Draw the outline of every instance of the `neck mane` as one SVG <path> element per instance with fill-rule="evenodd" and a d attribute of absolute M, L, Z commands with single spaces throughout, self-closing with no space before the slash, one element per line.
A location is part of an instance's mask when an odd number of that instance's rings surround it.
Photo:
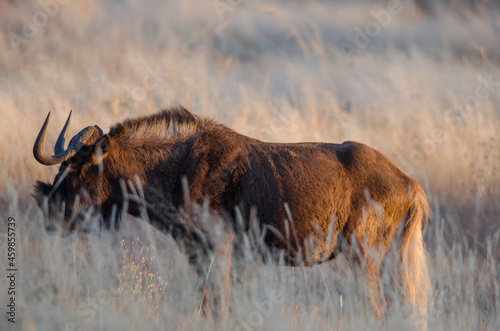
<path fill-rule="evenodd" d="M 140 145 L 149 144 L 146 142 L 155 142 L 161 145 L 167 142 L 173 142 L 185 140 L 189 137 L 202 130 L 215 126 L 214 122 L 210 120 L 201 118 L 191 113 L 183 107 L 179 107 L 162 110 L 156 114 L 127 120 L 112 127 L 109 133 L 111 138 L 119 139 L 124 145 Z"/>

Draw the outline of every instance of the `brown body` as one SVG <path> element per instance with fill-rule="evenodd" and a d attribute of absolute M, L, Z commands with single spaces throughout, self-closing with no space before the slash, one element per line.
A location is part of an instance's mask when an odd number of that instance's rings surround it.
<path fill-rule="evenodd" d="M 35 157 L 45 164 L 62 163 L 60 172 L 53 185 L 38 182 L 35 195 L 41 206 L 48 202 L 45 207 L 50 218 L 64 204 L 64 213 L 72 229 L 78 225 L 76 221 L 78 211 L 92 206 L 101 212 L 104 226 L 109 228 L 116 210 L 124 209 L 137 217 L 145 209 L 152 224 L 180 241 L 200 239 L 196 226 L 188 216 L 193 204 L 203 204 L 208 197 L 210 211 L 220 216 L 225 228 L 238 234 L 238 230 L 248 230 L 250 217 L 254 209 L 261 229 L 266 231 L 265 241 L 272 252 L 285 251 L 286 261 L 291 265 L 299 263 L 312 264 L 331 259 L 340 245 L 336 240 L 340 234 L 349 248 L 354 240 L 359 248 L 350 252 L 354 260 L 364 260 L 362 264 L 368 279 L 372 285 L 372 301 L 379 317 L 385 303 L 381 294 L 379 274 L 381 257 L 385 254 L 400 223 L 405 221 L 401 247 L 404 282 L 411 301 L 420 301 L 420 308 L 425 309 L 425 292 L 428 287 L 421 231 L 424 215 L 428 210 L 425 194 L 416 182 L 406 175 L 392 162 L 378 151 L 358 142 L 345 142 L 341 144 L 313 143 L 283 144 L 262 142 L 237 133 L 227 127 L 193 115 L 183 108 L 164 111 L 152 116 L 129 120 L 114 126 L 106 136 L 98 128 L 89 133 L 81 132 L 70 145 L 75 151 L 70 158 L 60 156 L 48 157 L 41 148 L 46 122 L 35 144 Z M 183 178 L 187 179 L 188 199 L 183 188 Z M 241 213 L 244 228 L 236 222 Z M 424 297 L 417 300 L 417 292 L 421 292 Z M 208 243 L 214 240 L 207 231 Z M 80 146 L 75 142 L 77 137 L 81 140 Z"/>

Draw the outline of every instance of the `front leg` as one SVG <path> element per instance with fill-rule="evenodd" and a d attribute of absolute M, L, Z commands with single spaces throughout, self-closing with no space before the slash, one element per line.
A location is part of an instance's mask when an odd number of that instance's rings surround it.
<path fill-rule="evenodd" d="M 181 251 L 187 255 L 191 264 L 196 264 L 199 259 L 197 256 L 201 254 L 205 260 L 211 256 L 211 242 L 207 235 L 193 225 L 183 212 L 168 203 L 146 203 L 147 215 L 150 223 L 156 228 L 164 233 L 172 236 Z"/>
<path fill-rule="evenodd" d="M 203 259 L 197 261 L 195 267 L 199 277 L 199 289 L 201 296 L 199 303 L 199 311 L 203 316 L 211 318 L 215 324 L 216 329 L 222 329 L 225 324 L 229 308 L 229 304 L 231 285 L 231 274 L 232 256 L 234 241 L 234 233 L 230 232 L 223 236 L 214 249 L 214 254 L 210 260 Z"/>
<path fill-rule="evenodd" d="M 180 250 L 186 254 L 190 263 L 195 269 L 198 275 L 198 287 L 200 295 L 199 307 L 200 311 L 204 316 L 212 318 L 217 325 L 223 325 L 227 314 L 230 289 L 230 273 L 234 236 L 234 232 L 226 229 L 222 218 L 216 213 L 209 211 L 208 206 L 192 205 L 179 211 L 165 204 L 159 205 L 149 205 L 148 212 L 151 224 L 164 232 L 171 234 L 178 245 Z"/>

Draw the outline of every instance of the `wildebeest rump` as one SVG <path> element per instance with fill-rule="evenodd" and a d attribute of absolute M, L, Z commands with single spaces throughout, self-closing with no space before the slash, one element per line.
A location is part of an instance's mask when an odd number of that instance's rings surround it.
<path fill-rule="evenodd" d="M 287 264 L 315 264 L 335 257 L 338 233 L 344 238 L 348 247 L 357 242 L 353 259 L 363 260 L 363 268 L 372 287 L 372 302 L 378 314 L 385 304 L 380 287 L 380 258 L 386 253 L 400 223 L 404 222 L 401 246 L 403 282 L 410 301 L 425 309 L 428 282 L 422 236 L 422 223 L 426 220 L 428 209 L 425 194 L 418 184 L 380 152 L 361 143 L 348 141 L 341 144 L 319 143 L 267 143 L 245 136 L 211 120 L 196 116 L 181 107 L 162 111 L 154 115 L 127 120 L 113 126 L 106 135 L 96 126 L 85 128 L 71 140 L 68 148 L 64 149 L 64 140 L 68 128 L 69 118 L 56 144 L 55 155 L 47 155 L 43 150 L 43 141 L 50 113 L 35 142 L 34 153 L 36 159 L 44 165 L 62 164 L 52 185 L 38 182 L 35 187 L 35 197 L 46 214 L 46 228 L 50 231 L 60 228 L 68 232 L 79 227 L 83 212 L 90 209 L 102 215 L 102 226 L 108 228 L 118 221 L 122 209 L 138 217 L 143 209 L 155 227 L 169 233 L 186 247 L 192 247 L 194 242 L 205 240 L 209 248 L 214 239 L 207 232 L 202 235 L 189 219 L 191 204 L 202 205 L 207 197 L 210 211 L 220 217 L 226 229 L 237 233 L 239 228 L 248 231 L 250 215 L 254 212 L 261 228 L 266 231 L 265 242 L 272 252 L 284 251 Z M 61 224 L 54 224 L 54 220 L 62 218 Z M 56 217 L 61 211 L 64 217 Z"/>

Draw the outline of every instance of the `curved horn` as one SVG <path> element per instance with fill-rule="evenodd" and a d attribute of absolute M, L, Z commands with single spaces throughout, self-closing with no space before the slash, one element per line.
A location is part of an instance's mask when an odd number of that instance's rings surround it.
<path fill-rule="evenodd" d="M 56 164 L 55 162 L 53 163 L 51 158 L 46 155 L 43 150 L 43 143 L 45 135 L 46 129 L 50 116 L 50 112 L 49 112 L 39 133 L 35 141 L 33 148 L 33 153 L 36 160 L 41 163 L 47 165 L 52 164 Z"/>
<path fill-rule="evenodd" d="M 65 138 L 66 140 L 67 133 L 71 118 L 72 113 L 72 109 L 69 114 L 68 118 L 56 142 L 54 149 L 55 154 L 59 154 L 63 152 L 64 152 Z"/>
<path fill-rule="evenodd" d="M 33 153 L 36 160 L 42 164 L 47 165 L 53 165 L 61 163 L 67 160 L 73 156 L 86 144 L 92 140 L 96 140 L 95 136 L 99 137 L 102 136 L 102 131 L 95 126 L 88 127 L 79 132 L 71 141 L 67 149 L 52 156 L 46 154 L 43 150 L 43 144 L 46 130 L 50 116 L 50 111 L 35 141 L 33 148 Z M 59 137 L 62 135 L 64 141 L 65 132 L 69 123 L 69 118 Z M 64 142 L 61 143 L 59 138 L 56 149 L 62 148 L 60 147 L 64 145 Z"/>

